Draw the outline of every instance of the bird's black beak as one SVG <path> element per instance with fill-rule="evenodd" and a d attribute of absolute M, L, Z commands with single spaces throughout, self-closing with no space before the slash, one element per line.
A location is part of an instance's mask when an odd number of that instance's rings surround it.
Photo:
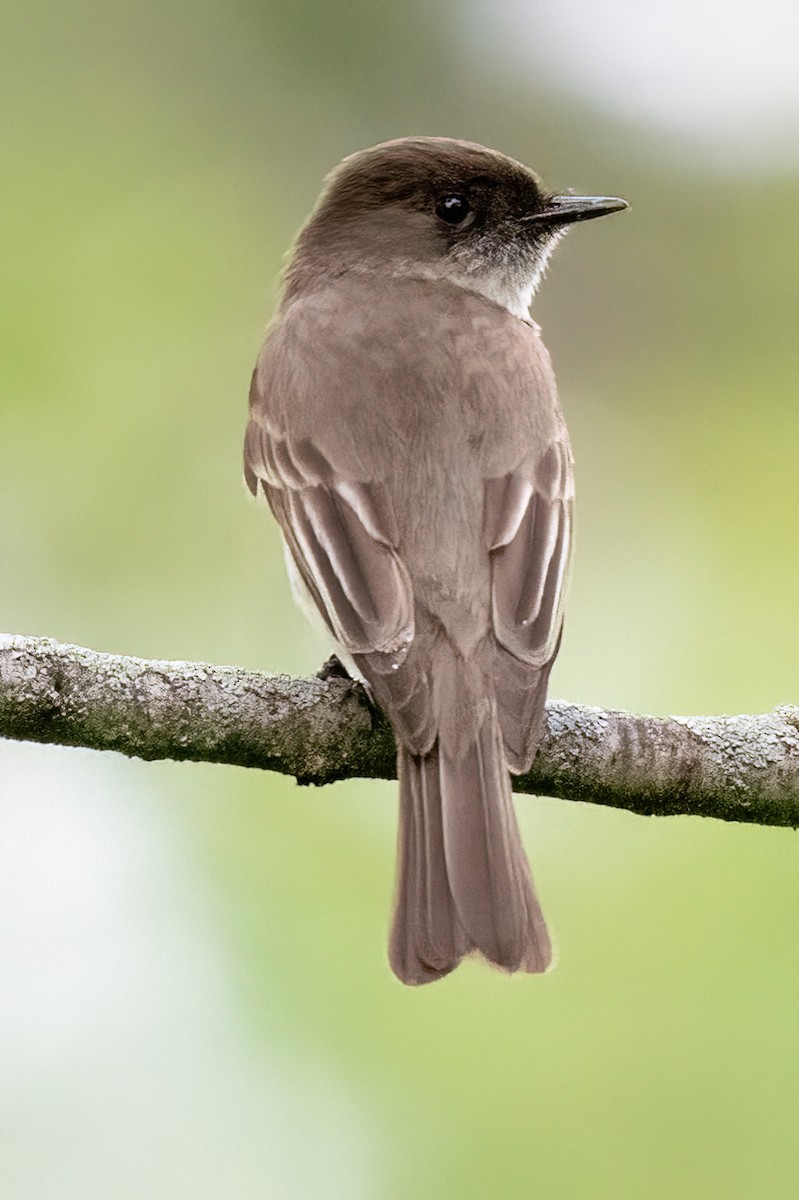
<path fill-rule="evenodd" d="M 595 218 L 626 209 L 629 205 L 624 199 L 613 197 L 598 197 L 564 194 L 547 197 L 543 209 L 522 219 L 527 222 L 545 225 L 563 225 Z"/>

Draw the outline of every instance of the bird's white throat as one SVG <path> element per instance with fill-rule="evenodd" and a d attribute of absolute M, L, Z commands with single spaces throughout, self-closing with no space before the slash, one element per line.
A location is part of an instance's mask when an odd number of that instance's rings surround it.
<path fill-rule="evenodd" d="M 527 263 L 488 264 L 475 266 L 454 260 L 445 260 L 435 265 L 404 261 L 393 264 L 393 274 L 397 277 L 410 277 L 444 281 L 485 297 L 504 308 L 517 318 L 533 325 L 529 310 L 560 235 L 554 233 L 549 241 L 538 247 L 535 258 Z"/>

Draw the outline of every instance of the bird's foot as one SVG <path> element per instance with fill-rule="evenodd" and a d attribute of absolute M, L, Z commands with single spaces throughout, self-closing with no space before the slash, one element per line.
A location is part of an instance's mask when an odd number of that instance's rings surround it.
<path fill-rule="evenodd" d="M 332 654 L 326 661 L 317 673 L 317 678 L 324 681 L 334 678 L 337 678 L 352 681 L 352 677 L 340 660 L 337 655 Z"/>

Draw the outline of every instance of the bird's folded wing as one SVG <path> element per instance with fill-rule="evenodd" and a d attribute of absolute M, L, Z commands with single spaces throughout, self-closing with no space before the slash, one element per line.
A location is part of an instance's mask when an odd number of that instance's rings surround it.
<path fill-rule="evenodd" d="M 495 665 L 495 691 L 509 765 L 516 771 L 528 770 L 538 739 L 548 676 L 558 648 L 562 624 L 562 607 L 571 551 L 573 515 L 573 480 L 571 455 L 564 431 L 534 464 L 520 467 L 502 477 L 487 480 L 485 494 L 485 537 L 492 564 L 492 620 L 496 640 Z"/>
<path fill-rule="evenodd" d="M 273 428 L 263 407 L 257 404 L 251 413 L 245 444 L 245 478 L 253 494 L 262 489 L 278 522 L 300 574 L 337 643 L 350 654 L 378 653 L 403 658 L 413 638 L 413 599 L 408 575 L 396 551 L 396 527 L 390 505 L 379 482 L 345 480 L 339 477 L 310 437 L 294 441 L 286 431 Z"/>

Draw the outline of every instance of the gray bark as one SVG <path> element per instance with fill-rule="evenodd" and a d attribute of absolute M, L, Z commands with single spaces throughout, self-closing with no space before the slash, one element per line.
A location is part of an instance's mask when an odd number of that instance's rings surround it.
<path fill-rule="evenodd" d="M 344 679 L 297 679 L 199 663 L 146 660 L 107 654 L 42 638 L 0 635 L 0 737 L 116 751 L 139 758 L 203 761 L 280 771 L 304 783 L 323 784 L 350 777 L 395 778 L 394 742 L 388 722 L 373 709 L 361 685 Z M 736 821 L 796 827 L 799 823 L 799 708 L 785 705 L 768 714 L 725 717 L 651 717 L 550 701 L 546 713 L 546 731 L 532 771 L 514 779 L 514 790 L 609 805 L 648 815 L 694 814 Z"/>

